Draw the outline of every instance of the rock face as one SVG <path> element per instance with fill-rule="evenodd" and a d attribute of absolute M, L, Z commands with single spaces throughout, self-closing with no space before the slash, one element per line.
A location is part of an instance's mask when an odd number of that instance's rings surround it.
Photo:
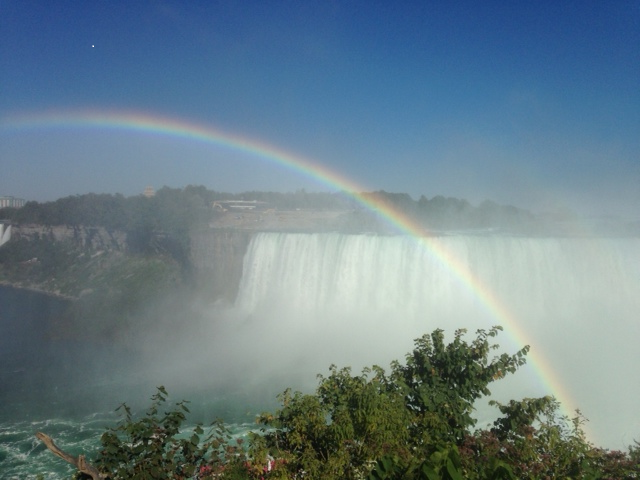
<path fill-rule="evenodd" d="M 125 250 L 127 237 L 125 233 L 120 231 L 112 231 L 108 230 L 103 227 L 71 226 L 66 225 L 50 226 L 35 224 L 13 225 L 12 234 L 13 239 L 24 239 L 28 240 L 49 239 L 56 242 L 65 241 L 70 241 L 83 248 L 89 248 L 93 250 Z"/>
<path fill-rule="evenodd" d="M 191 233 L 191 261 L 198 284 L 203 290 L 211 292 L 213 298 L 233 302 L 236 296 L 242 275 L 244 257 L 254 232 L 230 229 L 214 229 L 206 231 L 196 232 Z"/>
<path fill-rule="evenodd" d="M 212 299 L 233 302 L 236 296 L 242 274 L 244 256 L 255 231 L 231 228 L 219 229 L 214 228 L 190 233 L 190 255 L 189 262 L 194 275 L 195 285 Z M 127 234 L 120 231 L 110 231 L 103 227 L 71 226 L 64 225 L 54 226 L 35 224 L 24 224 L 12 226 L 12 241 L 21 240 L 33 241 L 42 240 L 58 243 L 66 243 L 95 252 L 118 252 L 127 255 Z M 95 268 L 104 268 L 103 262 L 99 262 L 101 266 Z"/>

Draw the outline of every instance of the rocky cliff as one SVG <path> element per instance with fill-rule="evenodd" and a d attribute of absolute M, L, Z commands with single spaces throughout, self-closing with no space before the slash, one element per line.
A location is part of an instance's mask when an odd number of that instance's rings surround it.
<path fill-rule="evenodd" d="M 71 241 L 75 246 L 98 251 L 103 250 L 125 250 L 127 237 L 124 232 L 108 230 L 103 227 L 75 226 L 63 225 L 52 226 L 36 224 L 24 224 L 12 226 L 12 238 L 16 240 L 21 239 L 31 240 L 48 239 L 56 242 L 67 241 Z"/>
<path fill-rule="evenodd" d="M 214 229 L 191 233 L 191 262 L 197 283 L 202 290 L 210 292 L 213 299 L 222 299 L 231 302 L 235 299 L 242 274 L 244 256 L 251 239 L 253 232 L 244 230 L 224 229 Z"/>

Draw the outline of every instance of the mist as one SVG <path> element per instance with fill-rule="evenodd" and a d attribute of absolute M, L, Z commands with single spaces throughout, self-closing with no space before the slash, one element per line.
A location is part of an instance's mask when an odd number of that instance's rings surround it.
<path fill-rule="evenodd" d="M 640 393 L 634 370 L 640 359 L 637 351 L 640 265 L 640 242 L 637 236 L 532 236 L 488 233 L 485 228 L 472 234 L 448 232 L 427 239 L 401 235 L 329 233 L 233 233 L 202 230 L 191 248 L 192 280 L 150 296 L 135 312 L 128 312 L 124 323 L 110 324 L 100 307 L 112 303 L 89 302 L 75 323 L 69 323 L 68 308 L 76 308 L 86 297 L 70 303 L 61 299 L 4 287 L 0 288 L 2 335 L 0 339 L 0 420 L 17 438 L 6 445 L 7 465 L 18 476 L 24 472 L 23 450 L 33 448 L 33 429 L 45 429 L 80 451 L 92 453 L 105 427 L 118 423 L 117 407 L 126 401 L 136 415 L 143 414 L 158 386 L 165 386 L 172 402 L 189 400 L 189 424 L 224 419 L 240 436 L 255 428 L 256 415 L 280 407 L 276 396 L 287 388 L 312 393 L 317 385 L 317 374 L 328 375 L 330 366 L 351 367 L 354 374 L 373 364 L 386 368 L 412 350 L 414 339 L 440 327 L 450 341 L 457 329 L 467 329 L 470 341 L 477 330 L 499 325 L 505 329 L 496 339 L 501 352 L 512 353 L 530 344 L 528 363 L 514 374 L 491 384 L 492 398 L 501 402 L 553 395 L 562 403 L 562 414 L 572 417 L 577 407 L 589 421 L 584 427 L 588 440 L 600 447 L 625 450 L 639 435 L 636 400 Z M 498 414 L 483 397 L 476 402 L 477 428 L 487 428 Z M 59 462 L 51 456 L 38 457 L 39 470 L 49 476 Z M 232 243 L 220 246 L 221 237 Z"/>
<path fill-rule="evenodd" d="M 329 365 L 350 366 L 354 372 L 375 364 L 387 369 L 391 360 L 401 360 L 412 349 L 413 339 L 440 327 L 451 340 L 456 329 L 466 328 L 471 339 L 477 329 L 500 324 L 506 329 L 497 339 L 502 351 L 513 353 L 528 343 L 532 350 L 528 365 L 509 378 L 494 383 L 490 388 L 499 401 L 556 394 L 568 416 L 578 407 L 590 421 L 585 428 L 591 441 L 602 447 L 625 449 L 640 432 L 633 401 L 640 393 L 640 387 L 630 372 L 639 359 L 635 343 L 640 331 L 636 318 L 640 300 L 636 296 L 637 275 L 640 270 L 640 244 L 637 239 L 564 239 L 485 236 L 453 236 L 434 239 L 483 283 L 474 290 L 449 266 L 413 238 L 338 234 L 270 234 L 255 235 L 244 258 L 243 274 L 235 302 L 212 302 L 213 294 L 198 293 L 183 310 L 163 307 L 164 312 L 130 338 L 141 354 L 131 369 L 136 378 L 135 387 L 164 384 L 175 397 L 192 399 L 199 419 L 228 414 L 231 421 L 251 421 L 257 412 L 278 407 L 274 397 L 288 387 L 312 393 L 316 385 L 316 374 L 327 374 Z M 501 317 L 480 298 L 478 287 L 492 292 L 510 317 Z M 477 404 L 478 427 L 486 427 L 497 415 L 482 398 Z"/>
<path fill-rule="evenodd" d="M 47 2 L 0 2 L 0 195 L 44 202 L 91 192 L 140 196 L 146 187 L 194 185 L 236 194 L 250 191 L 405 192 L 413 198 L 441 196 L 481 205 L 487 200 L 501 205 L 496 215 L 517 207 L 519 223 L 482 230 L 505 235 L 481 236 L 473 222 L 451 222 L 449 207 L 421 219 L 440 236 L 422 243 L 414 238 L 343 234 L 370 231 L 366 222 L 340 235 L 254 234 L 237 273 L 207 259 L 205 253 L 180 257 L 181 265 L 215 264 L 189 285 L 180 274 L 173 291 L 147 292 L 154 300 L 114 321 L 120 312 L 100 290 L 108 281 L 80 287 L 98 292 L 77 323 L 69 320 L 67 303 L 48 297 L 42 300 L 0 285 L 0 326 L 10 333 L 0 338 L 0 418 L 22 422 L 23 445 L 12 452 L 18 469 L 8 475 L 22 477 L 23 452 L 32 450 L 32 422 L 107 413 L 105 419 L 118 421 L 112 410 L 123 402 L 142 410 L 158 385 L 166 385 L 172 400 L 191 399 L 194 422 L 220 416 L 231 422 L 250 422 L 257 411 L 278 407 L 274 396 L 287 387 L 311 392 L 330 364 L 359 368 L 373 364 L 385 367 L 411 350 L 414 338 L 442 327 L 449 340 L 457 328 L 506 328 L 497 340 L 506 353 L 531 344 L 529 365 L 491 388 L 499 400 L 557 394 L 567 415 L 578 406 L 590 420 L 586 432 L 596 445 L 623 449 L 640 435 L 637 411 L 640 322 L 640 235 L 640 100 L 639 13 L 636 2 L 529 3 L 525 6 L 486 2 L 407 2 L 401 5 L 346 2 L 243 3 L 166 1 L 160 2 L 74 2 L 73 8 L 55 8 Z M 482 399 L 477 412 L 481 428 L 495 415 Z M 172 236 L 160 214 L 153 234 Z M 465 221 L 493 214 L 474 207 Z M 449 264 L 437 252 L 451 252 Z M 189 228 L 179 232 L 186 245 Z"/>

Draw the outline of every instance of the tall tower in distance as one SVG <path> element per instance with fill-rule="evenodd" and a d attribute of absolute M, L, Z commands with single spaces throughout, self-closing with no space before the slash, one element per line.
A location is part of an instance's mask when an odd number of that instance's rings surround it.
<path fill-rule="evenodd" d="M 155 196 L 155 191 L 153 187 L 151 186 L 146 186 L 144 190 L 143 195 L 148 198 Z"/>

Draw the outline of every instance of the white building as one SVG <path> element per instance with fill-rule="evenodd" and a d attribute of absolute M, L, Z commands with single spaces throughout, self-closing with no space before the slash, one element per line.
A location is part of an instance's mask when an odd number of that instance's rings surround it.
<path fill-rule="evenodd" d="M 11 196 L 0 196 L 0 208 L 5 208 L 9 207 L 14 208 L 18 208 L 23 207 L 26 203 L 25 199 L 18 198 Z"/>

